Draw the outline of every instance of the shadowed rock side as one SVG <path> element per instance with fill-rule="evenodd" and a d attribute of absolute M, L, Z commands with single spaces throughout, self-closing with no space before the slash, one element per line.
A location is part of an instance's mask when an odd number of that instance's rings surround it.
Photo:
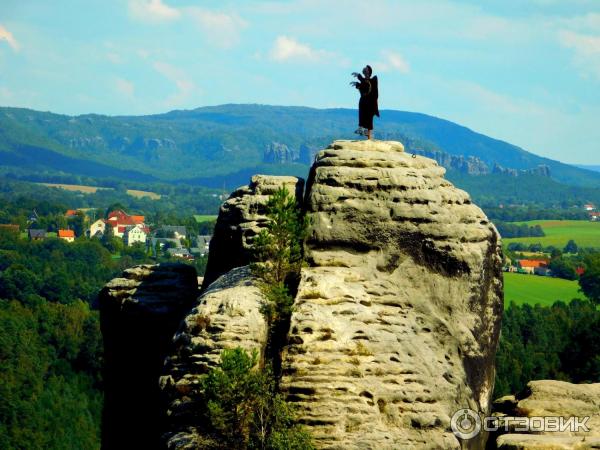
<path fill-rule="evenodd" d="M 198 294 L 197 273 L 192 266 L 181 264 L 162 264 L 158 265 L 142 265 L 125 270 L 121 278 L 115 278 L 104 287 L 99 296 L 99 301 L 104 348 L 104 365 L 103 378 L 105 395 L 102 424 L 102 448 L 108 450 L 123 448 L 157 448 L 162 412 L 158 382 L 165 357 L 173 336 L 185 314 L 190 309 Z"/>
<path fill-rule="evenodd" d="M 165 362 L 164 376 L 160 377 L 160 386 L 167 405 L 167 417 L 162 429 L 167 431 L 163 439 L 168 449 L 192 449 L 201 447 L 202 436 L 198 389 L 199 378 L 219 363 L 222 350 L 239 346 L 249 351 L 256 349 L 262 354 L 267 340 L 267 325 L 259 309 L 263 298 L 258 288 L 253 284 L 250 269 L 247 266 L 233 269 L 216 280 L 199 298 L 196 306 L 188 313 L 173 340 L 175 349 Z"/>
<path fill-rule="evenodd" d="M 450 420 L 456 410 L 467 407 L 488 414 L 493 390 L 494 360 L 503 306 L 500 239 L 498 233 L 480 209 L 471 203 L 468 194 L 444 179 L 445 170 L 432 160 L 407 154 L 399 142 L 373 141 L 337 141 L 319 153 L 309 176 L 305 205 L 311 223 L 307 249 L 309 267 L 303 269 L 291 323 L 289 345 L 284 355 L 282 388 L 297 406 L 301 421 L 308 425 L 319 449 L 461 448 L 461 444 L 451 431 Z M 463 448 L 484 448 L 486 436 L 462 442 Z"/>
<path fill-rule="evenodd" d="M 251 253 L 251 242 L 264 226 L 266 222 L 265 207 L 270 195 L 283 186 L 301 202 L 304 185 L 304 180 L 295 177 L 279 176 L 256 175 L 252 177 L 250 185 L 241 187 L 234 191 L 221 207 L 210 246 L 208 263 L 202 286 L 203 290 L 219 277 L 235 267 L 239 267 L 249 264 Z"/>
<path fill-rule="evenodd" d="M 539 430 L 534 433 L 517 432 L 514 427 L 520 424 L 509 424 L 509 433 L 497 437 L 497 447 L 490 444 L 489 448 L 496 448 L 500 450 L 553 450 L 557 449 L 570 450 L 596 449 L 600 448 L 600 383 L 592 384 L 572 384 L 567 382 L 552 380 L 529 381 L 526 391 L 519 395 L 502 397 L 494 402 L 494 408 L 497 416 L 522 417 L 562 417 L 566 419 L 578 418 L 580 424 L 584 417 L 590 417 L 585 423 L 590 431 L 579 430 L 549 431 L 543 432 Z"/>

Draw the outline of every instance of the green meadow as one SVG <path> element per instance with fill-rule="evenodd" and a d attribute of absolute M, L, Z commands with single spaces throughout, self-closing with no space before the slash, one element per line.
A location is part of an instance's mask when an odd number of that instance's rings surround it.
<path fill-rule="evenodd" d="M 213 221 L 217 219 L 217 215 L 194 215 L 193 217 L 197 223 L 205 222 L 209 221 Z"/>
<path fill-rule="evenodd" d="M 516 222 L 520 224 L 526 224 L 530 226 L 539 225 L 541 226 L 546 236 L 542 237 L 505 238 L 502 242 L 506 245 L 513 242 L 519 242 L 527 244 L 534 244 L 539 243 L 545 247 L 551 245 L 562 249 L 570 239 L 573 239 L 579 247 L 589 247 L 600 248 L 600 222 L 595 222 L 579 220 L 534 220 L 536 221 Z"/>
<path fill-rule="evenodd" d="M 556 278 L 542 276 L 521 274 L 504 272 L 504 285 L 505 309 L 513 301 L 519 305 L 527 303 L 531 305 L 540 304 L 543 306 L 549 306 L 558 300 L 568 302 L 575 298 L 585 299 L 584 295 L 578 291 L 579 287 L 578 282 Z"/>

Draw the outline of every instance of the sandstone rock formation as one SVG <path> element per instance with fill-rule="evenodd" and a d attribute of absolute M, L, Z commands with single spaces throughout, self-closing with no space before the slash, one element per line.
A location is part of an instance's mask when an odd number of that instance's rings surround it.
<path fill-rule="evenodd" d="M 173 346 L 166 358 L 160 386 L 165 399 L 165 417 L 160 427 L 168 449 L 197 449 L 203 441 L 197 406 L 199 378 L 217 363 L 221 349 L 236 346 L 263 351 L 267 338 L 267 328 L 260 311 L 262 299 L 247 268 L 253 239 L 266 223 L 265 205 L 270 195 L 283 184 L 301 201 L 311 221 L 306 247 L 307 267 L 303 267 L 283 359 L 281 388 L 297 409 L 299 418 L 313 435 L 318 449 L 484 448 L 486 435 L 462 443 L 451 433 L 450 418 L 456 410 L 469 407 L 483 414 L 489 413 L 494 375 L 494 359 L 502 310 L 501 248 L 498 233 L 480 209 L 471 203 L 468 195 L 443 178 L 445 170 L 431 159 L 406 154 L 401 143 L 381 141 L 337 141 L 317 154 L 302 201 L 303 181 L 292 177 L 253 176 L 250 186 L 237 189 L 222 206 L 211 245 L 207 272 L 204 279 L 202 295 L 189 308 L 177 332 L 171 332 Z"/>
<path fill-rule="evenodd" d="M 262 352 L 267 342 L 267 325 L 259 309 L 263 299 L 259 289 L 253 284 L 250 269 L 246 266 L 233 269 L 216 280 L 199 298 L 197 304 L 186 316 L 174 339 L 174 351 L 166 358 L 164 371 L 165 375 L 160 378 L 160 385 L 167 402 L 167 417 L 163 429 L 168 430 L 165 439 L 168 448 L 181 449 L 199 442 L 202 434 L 197 430 L 198 422 L 198 386 L 200 377 L 218 364 L 222 350 L 228 348 L 242 347 L 248 351 L 256 350 Z"/>
<path fill-rule="evenodd" d="M 294 177 L 257 175 L 252 178 L 250 185 L 241 187 L 234 191 L 221 207 L 217 223 L 210 244 L 209 259 L 202 287 L 205 290 L 211 283 L 234 267 L 240 267 L 248 264 L 250 260 L 250 254 L 251 242 L 266 222 L 266 218 L 264 214 L 265 206 L 268 199 L 278 188 L 284 187 L 301 201 L 304 185 L 304 180 Z"/>
<path fill-rule="evenodd" d="M 100 293 L 99 301 L 104 348 L 104 367 L 103 378 L 105 394 L 102 427 L 102 445 L 105 449 L 130 448 L 157 448 L 159 434 L 158 429 L 162 414 L 158 379 L 173 336 L 185 314 L 189 311 L 198 294 L 197 276 L 194 267 L 182 264 L 162 264 L 157 266 L 145 265 L 126 270 L 121 278 L 112 279 Z"/>
<path fill-rule="evenodd" d="M 517 396 L 508 396 L 493 402 L 499 416 L 520 417 L 548 417 L 579 418 L 590 417 L 585 423 L 589 431 L 580 430 L 576 431 L 539 431 L 525 433 L 516 431 L 512 423 L 508 422 L 510 432 L 499 436 L 496 441 L 498 449 L 505 450 L 572 450 L 600 448 L 600 383 L 592 384 L 575 384 L 553 380 L 530 381 L 525 392 Z"/>
<path fill-rule="evenodd" d="M 301 420 L 309 426 L 319 448 L 351 449 L 414 448 L 458 448 L 462 445 L 450 430 L 450 418 L 456 410 L 467 407 L 483 413 L 489 412 L 494 376 L 494 359 L 502 310 L 501 251 L 498 233 L 480 209 L 471 203 L 468 195 L 442 178 L 445 171 L 432 160 L 405 154 L 401 143 L 374 141 L 337 141 L 318 155 L 308 181 L 305 207 L 312 223 L 307 244 L 308 268 L 303 269 L 284 361 L 282 387 L 297 406 Z M 481 448 L 485 436 L 463 443 L 464 448 Z"/>

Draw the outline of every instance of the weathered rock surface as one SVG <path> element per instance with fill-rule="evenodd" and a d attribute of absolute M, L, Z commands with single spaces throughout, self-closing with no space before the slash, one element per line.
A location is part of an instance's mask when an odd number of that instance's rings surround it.
<path fill-rule="evenodd" d="M 504 450 L 552 450 L 557 449 L 572 450 L 600 448 L 600 383 L 592 384 L 574 384 L 566 382 L 553 380 L 539 380 L 529 382 L 526 391 L 511 402 L 509 397 L 504 397 L 504 401 L 496 400 L 493 407 L 503 415 L 513 417 L 562 417 L 566 419 L 590 417 L 585 423 L 589 431 L 582 430 L 544 431 L 537 430 L 533 433 L 520 433 L 510 426 L 510 433 L 501 435 L 497 439 L 497 448 Z"/>
<path fill-rule="evenodd" d="M 252 240 L 266 224 L 265 206 L 270 196 L 280 187 L 284 187 L 301 202 L 304 185 L 304 180 L 294 177 L 257 175 L 252 177 L 250 185 L 241 187 L 234 191 L 221 207 L 213 236 L 210 243 L 209 259 L 202 287 L 203 290 L 219 277 L 233 268 L 247 265 L 250 261 Z"/>
<path fill-rule="evenodd" d="M 489 411 L 494 375 L 494 359 L 502 310 L 501 245 L 495 228 L 468 196 L 443 178 L 445 170 L 432 159 L 406 154 L 398 141 L 337 141 L 317 154 L 303 203 L 311 222 L 306 248 L 308 267 L 303 268 L 283 358 L 281 386 L 289 401 L 295 403 L 299 417 L 313 435 L 318 448 L 339 449 L 484 448 L 486 435 L 461 443 L 451 432 L 450 417 L 459 409 L 470 408 L 486 415 Z M 118 417 L 134 440 L 130 448 L 153 447 L 150 437 L 164 431 L 162 445 L 177 450 L 201 448 L 203 433 L 198 404 L 198 379 L 217 363 L 222 349 L 239 346 L 264 351 L 268 329 L 260 310 L 263 299 L 248 270 L 252 241 L 266 223 L 265 206 L 269 197 L 283 184 L 301 203 L 303 181 L 292 177 L 255 176 L 248 187 L 239 188 L 222 206 L 213 239 L 202 294 L 197 300 L 181 302 L 180 327 L 163 326 L 161 317 L 170 317 L 169 299 L 177 304 L 188 294 L 165 294 L 164 301 L 135 302 L 134 280 L 128 278 L 105 289 L 114 320 L 103 323 L 103 331 L 111 336 L 111 325 L 123 332 L 118 343 L 113 333 L 109 346 L 125 345 L 119 361 L 121 371 L 133 370 L 119 381 L 122 411 Z M 143 431 L 130 425 L 143 401 L 141 397 L 159 386 L 154 364 L 170 331 L 170 345 L 159 387 L 166 405 L 161 423 L 147 422 Z M 149 352 L 152 363 L 139 363 L 148 373 L 142 374 L 132 365 L 141 354 L 129 361 L 124 357 L 136 349 Z M 111 371 L 118 370 L 113 358 Z"/>
<path fill-rule="evenodd" d="M 308 425 L 320 449 L 460 448 L 461 444 L 450 430 L 450 418 L 456 410 L 467 407 L 483 413 L 489 413 L 494 376 L 494 360 L 502 311 L 501 247 L 498 233 L 480 209 L 471 203 L 468 195 L 443 179 L 445 170 L 432 160 L 406 154 L 399 142 L 371 141 L 337 141 L 318 155 L 308 181 L 305 206 L 312 223 L 307 244 L 308 268 L 304 268 L 291 321 L 290 342 L 284 357 L 282 387 L 298 408 L 301 421 Z M 462 443 L 463 448 L 483 448 L 485 436 Z"/>
<path fill-rule="evenodd" d="M 233 269 L 216 280 L 199 298 L 196 306 L 187 314 L 174 338 L 174 351 L 166 358 L 164 373 L 160 380 L 160 385 L 167 403 L 167 420 L 163 427 L 167 431 L 165 440 L 169 449 L 197 448 L 202 436 L 199 426 L 198 385 L 200 377 L 218 364 L 223 349 L 241 347 L 251 352 L 255 350 L 262 354 L 267 340 L 267 325 L 260 311 L 263 298 L 259 290 L 253 283 L 250 269 L 246 266 Z"/>
<path fill-rule="evenodd" d="M 111 280 L 100 293 L 99 301 L 104 348 L 104 369 L 103 378 L 105 394 L 102 429 L 102 446 L 106 449 L 129 448 L 158 448 L 158 430 L 162 414 L 158 379 L 173 336 L 186 312 L 190 309 L 198 294 L 197 274 L 194 268 L 185 264 L 139 265 L 126 270 L 121 277 Z"/>

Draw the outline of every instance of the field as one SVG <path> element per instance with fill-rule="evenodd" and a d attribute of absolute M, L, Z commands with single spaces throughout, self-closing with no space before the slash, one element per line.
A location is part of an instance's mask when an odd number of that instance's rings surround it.
<path fill-rule="evenodd" d="M 126 192 L 130 195 L 137 198 L 146 197 L 148 197 L 153 200 L 160 200 L 161 196 L 161 195 L 154 192 L 149 191 L 145 191 L 128 189 Z"/>
<path fill-rule="evenodd" d="M 95 193 L 100 190 L 111 190 L 114 188 L 99 187 L 95 186 L 79 185 L 69 184 L 47 183 L 36 183 L 44 186 L 57 188 L 75 192 L 79 192 L 89 194 Z M 127 194 L 137 198 L 148 197 L 153 200 L 160 200 L 161 195 L 155 192 L 138 190 L 128 189 Z"/>
<path fill-rule="evenodd" d="M 66 184 L 46 183 L 36 183 L 42 185 L 49 187 L 53 187 L 70 191 L 86 193 L 95 193 L 99 190 L 113 189 L 111 188 L 105 188 L 93 186 L 79 185 Z"/>
<path fill-rule="evenodd" d="M 519 242 L 527 244 L 534 244 L 539 243 L 545 246 L 554 246 L 562 249 L 570 239 L 573 239 L 579 247 L 589 247 L 600 248 L 600 222 L 568 220 L 535 220 L 537 221 L 519 222 L 531 226 L 540 224 L 546 236 L 542 237 L 507 238 L 502 240 L 505 245 L 514 242 Z"/>
<path fill-rule="evenodd" d="M 217 215 L 195 215 L 193 216 L 197 223 L 205 222 L 209 221 L 213 221 L 217 219 Z"/>
<path fill-rule="evenodd" d="M 584 299 L 585 297 L 582 293 L 578 292 L 579 286 L 577 281 L 572 281 L 556 278 L 504 272 L 504 284 L 505 308 L 513 301 L 519 305 L 527 303 L 531 305 L 540 304 L 543 306 L 548 306 L 552 304 L 557 300 L 568 302 L 575 298 L 579 298 Z"/>

